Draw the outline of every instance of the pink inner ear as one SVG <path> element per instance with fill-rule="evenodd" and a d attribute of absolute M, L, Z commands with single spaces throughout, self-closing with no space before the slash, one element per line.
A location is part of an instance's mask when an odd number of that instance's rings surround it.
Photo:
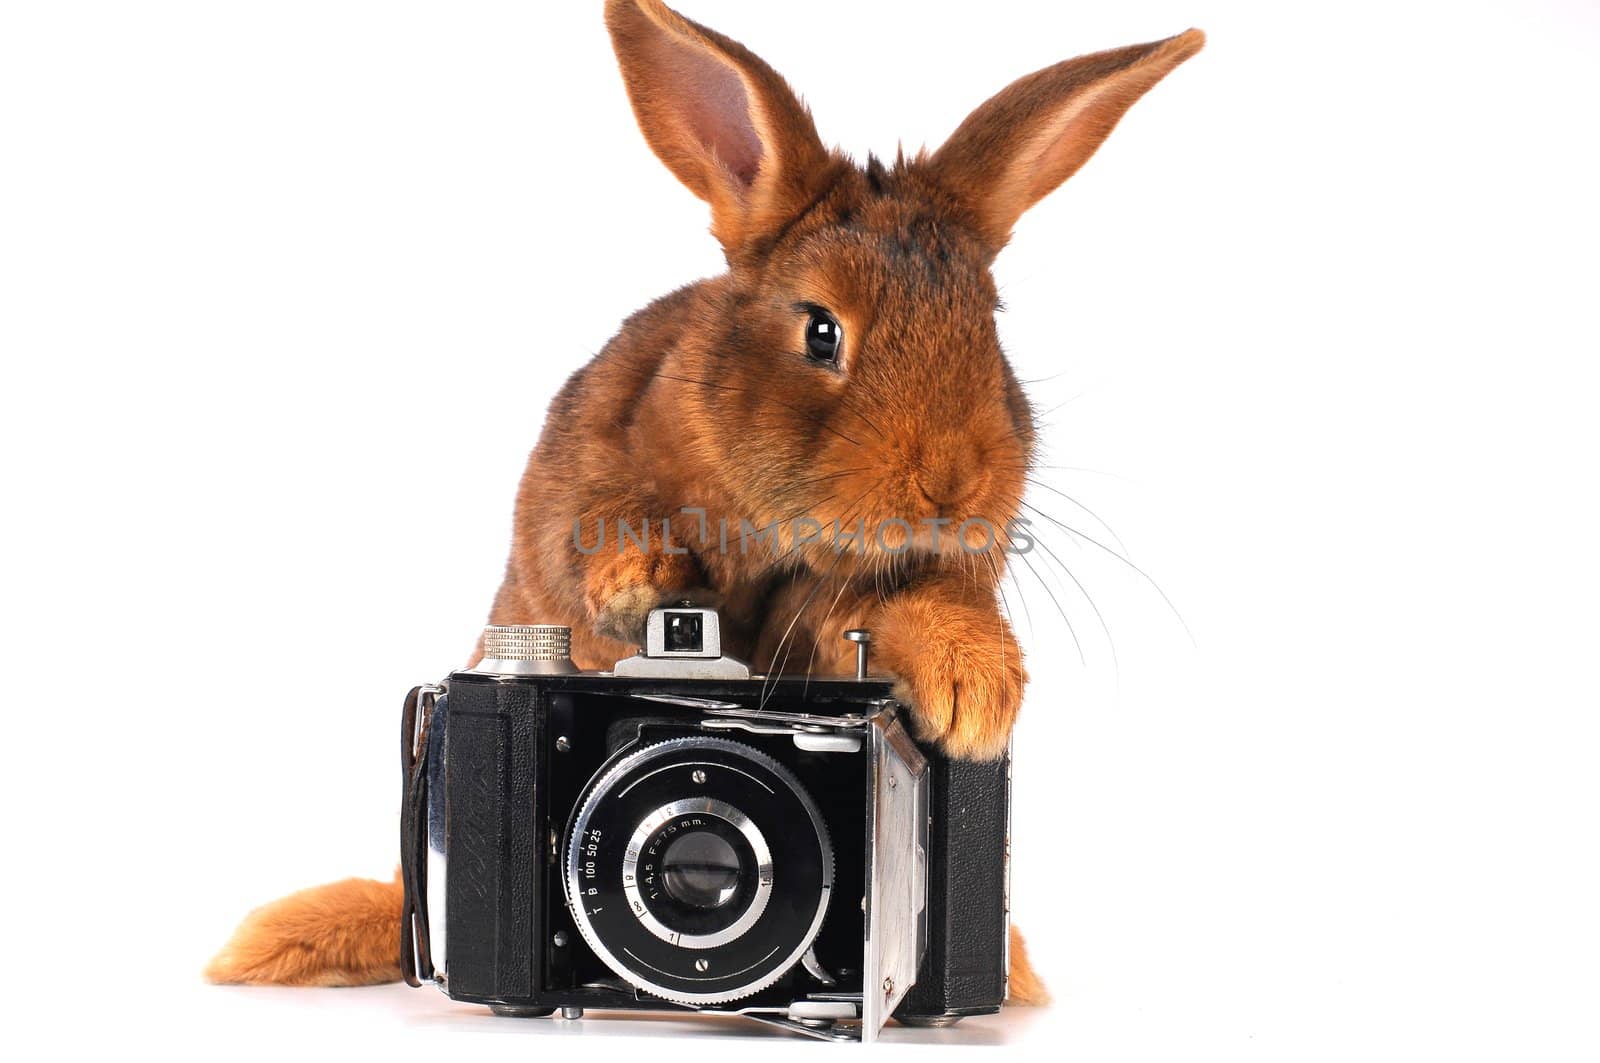
<path fill-rule="evenodd" d="M 752 117 L 750 102 L 742 79 L 727 65 L 694 46 L 675 43 L 668 46 L 672 53 L 667 67 L 673 71 L 675 84 L 667 89 L 676 94 L 676 104 L 686 129 L 747 187 L 753 184 L 761 165 L 764 151 Z"/>

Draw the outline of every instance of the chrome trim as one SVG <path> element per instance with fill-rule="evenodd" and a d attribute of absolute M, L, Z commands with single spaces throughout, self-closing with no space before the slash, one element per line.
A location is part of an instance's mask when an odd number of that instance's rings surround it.
<path fill-rule="evenodd" d="M 914 984 L 926 940 L 927 854 L 930 773 L 926 761 L 896 716 L 872 730 L 867 807 L 867 871 L 861 1039 L 866 1043 L 876 1039 L 879 1031 Z"/>
<path fill-rule="evenodd" d="M 418 748 L 417 756 L 427 756 L 427 808 L 424 813 L 423 829 L 427 836 L 426 879 L 425 895 L 420 901 L 424 908 L 420 916 L 427 921 L 430 962 L 434 970 L 434 982 L 443 989 L 447 980 L 447 909 L 448 855 L 446 841 L 442 834 L 436 837 L 433 829 L 436 811 L 442 820 L 445 798 L 445 760 L 447 756 L 448 711 L 439 712 L 439 698 L 448 694 L 448 680 L 437 684 L 425 685 L 420 689 L 433 697 L 426 723 L 419 728 L 428 736 L 429 748 Z"/>
<path fill-rule="evenodd" d="M 642 820 L 629 840 L 623 865 L 623 889 L 637 920 L 656 937 L 673 945 L 693 949 L 710 949 L 736 940 L 749 930 L 765 910 L 773 889 L 773 868 L 771 855 L 763 835 L 753 822 L 738 809 L 720 800 L 702 797 L 679 800 L 660 807 Z M 643 845 L 662 826 L 676 817 L 696 813 L 717 818 L 737 829 L 754 851 L 757 863 L 757 883 L 755 892 L 744 912 L 736 921 L 724 929 L 708 934 L 681 934 L 661 923 L 645 904 L 641 895 L 636 873 Z"/>
<path fill-rule="evenodd" d="M 796 727 L 777 723 L 769 724 L 757 723 L 745 718 L 712 718 L 701 721 L 701 726 L 710 729 L 726 731 L 743 731 L 755 734 L 780 735 L 789 735 L 797 733 Z"/>
<path fill-rule="evenodd" d="M 751 1020 L 813 1038 L 837 1043 L 857 1041 L 862 1039 L 856 1027 L 839 1025 L 830 1020 L 799 1020 L 790 1018 L 786 1012 L 776 1012 L 769 1010 L 751 1010 L 737 1013 Z"/>
<path fill-rule="evenodd" d="M 665 606 L 654 609 L 647 616 L 645 645 L 638 654 L 615 663 L 612 674 L 624 677 L 649 678 L 746 679 L 751 677 L 749 664 L 721 653 L 720 622 L 717 612 L 713 609 L 683 603 L 676 606 Z M 693 651 L 666 649 L 666 615 L 698 613 L 701 624 L 701 649 Z"/>
<path fill-rule="evenodd" d="M 611 673 L 617 677 L 636 678 L 717 679 L 747 680 L 751 678 L 749 664 L 732 657 L 656 657 L 641 653 L 616 662 Z"/>
<path fill-rule="evenodd" d="M 742 707 L 737 703 L 697 697 L 639 693 L 632 693 L 628 696 L 638 699 L 709 711 L 714 710 L 738 710 Z"/>
<path fill-rule="evenodd" d="M 745 716 L 765 722 L 774 722 L 810 725 L 833 729 L 859 728 L 883 717 L 896 703 L 888 698 L 866 703 L 874 710 L 867 714 L 848 714 L 836 716 L 778 711 L 749 706 L 728 710 L 707 710 L 711 715 L 721 717 L 734 715 Z"/>
<path fill-rule="evenodd" d="M 820 753 L 857 753 L 862 747 L 863 741 L 860 734 L 796 732 L 792 739 L 796 747 L 804 751 Z"/>

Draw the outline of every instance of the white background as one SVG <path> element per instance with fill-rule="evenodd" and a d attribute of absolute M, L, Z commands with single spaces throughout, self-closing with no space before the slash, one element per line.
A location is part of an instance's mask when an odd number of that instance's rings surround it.
<path fill-rule="evenodd" d="M 966 1041 L 1009 1040 L 1073 1059 L 1595 1058 L 1600 957 L 1596 679 L 1596 100 L 1600 10 L 1586 0 L 1455 3 L 910 3 L 682 1 L 685 12 L 751 44 L 805 92 L 824 135 L 859 156 L 940 141 L 972 107 L 1016 76 L 1073 54 L 1204 27 L 1211 45 L 1141 102 L 1082 173 L 1024 220 L 998 265 L 1005 343 L 1048 418 L 1050 481 L 1106 518 L 1186 619 L 1193 642 L 1150 584 L 1093 547 L 1054 544 L 1105 613 L 1117 656 L 1082 598 L 1061 596 L 1086 658 L 1029 575 L 1010 594 L 1034 677 L 1018 733 L 1013 907 L 1058 998 L 1050 1011 L 972 1024 Z M 484 617 L 506 555 L 513 488 L 553 390 L 645 300 L 720 267 L 703 208 L 653 160 L 629 114 L 595 3 L 10 3 L 0 9 L 0 313 L 6 837 L 3 924 L 12 1037 L 167 1047 L 175 1054 L 570 1052 L 578 1035 L 585 1053 L 703 1054 L 714 1046 L 636 1022 L 505 1024 L 419 991 L 233 991 L 201 985 L 198 969 L 250 906 L 297 887 L 394 865 L 398 708 L 405 689 L 461 663 Z M 783 1038 L 715 1044 L 720 1055 L 809 1047 Z M 1044 491 L 1033 501 L 1076 525 L 1084 514 Z"/>

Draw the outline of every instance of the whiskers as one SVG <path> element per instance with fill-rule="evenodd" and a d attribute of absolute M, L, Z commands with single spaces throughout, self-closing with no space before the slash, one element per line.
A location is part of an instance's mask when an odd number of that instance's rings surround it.
<path fill-rule="evenodd" d="M 833 544 L 834 555 L 832 560 L 821 573 L 815 575 L 810 589 L 792 616 L 769 659 L 758 708 L 764 709 L 774 689 L 777 680 L 787 666 L 797 628 L 803 615 L 816 598 L 818 593 L 832 578 L 848 551 L 839 548 L 839 544 L 836 540 Z M 838 521 L 838 526 L 847 526 L 859 518 L 858 506 L 880 485 L 875 483 L 844 508 L 846 515 Z M 813 643 L 807 670 L 807 685 L 816 656 L 820 631 L 827 621 L 826 617 L 813 633 Z M 827 613 L 830 618 L 840 598 L 850 585 L 850 579 L 843 579 Z M 792 559 L 802 545 L 820 545 L 815 543 L 801 543 L 798 536 L 784 556 Z"/>
<path fill-rule="evenodd" d="M 1109 616 L 1091 588 L 1091 562 L 1106 557 L 1153 590 L 1193 644 L 1194 634 L 1168 594 L 1146 569 L 1131 559 L 1125 543 L 1098 513 L 1069 493 L 1028 470 L 1017 481 L 1028 486 L 1028 496 L 1010 501 L 1020 520 L 995 526 L 987 550 L 974 539 L 961 549 L 950 547 L 933 552 L 919 539 L 920 548 L 900 551 L 825 540 L 789 541 L 784 556 L 795 582 L 774 600 L 783 615 L 769 616 L 763 654 L 767 666 L 759 706 L 765 709 L 796 657 L 805 657 L 803 675 L 808 686 L 821 662 L 837 662 L 823 643 L 842 609 L 847 620 L 865 619 L 896 590 L 935 573 L 960 580 L 975 598 L 992 600 L 996 611 L 995 634 L 1002 668 L 1010 668 L 1022 654 L 1015 632 L 1019 611 L 1031 633 L 1052 625 L 1051 609 L 1065 628 L 1081 668 L 1093 664 L 1097 655 L 1107 659 L 1120 686 L 1121 656 Z M 835 527 L 846 527 L 863 518 L 864 500 L 885 486 L 880 479 L 841 508 Z M 830 486 L 867 472 L 850 468 L 797 481 L 796 487 Z M 1044 615 L 1035 616 L 1031 604 L 1041 597 L 1050 604 Z"/>
<path fill-rule="evenodd" d="M 1159 584 L 1148 572 L 1125 555 L 1077 527 L 1069 525 L 1057 517 L 1024 500 L 1020 506 L 1042 518 L 1068 536 L 1070 541 L 1087 544 L 1123 565 L 1154 590 L 1183 629 L 1191 644 L 1195 642 L 1193 634 L 1182 614 Z M 1046 549 L 1047 555 L 1057 557 L 1041 537 L 1035 536 L 1037 542 Z M 1072 572 L 1061 562 L 1062 569 L 1070 576 Z M 1038 531 L 1037 526 L 1031 526 L 1030 534 Z"/>

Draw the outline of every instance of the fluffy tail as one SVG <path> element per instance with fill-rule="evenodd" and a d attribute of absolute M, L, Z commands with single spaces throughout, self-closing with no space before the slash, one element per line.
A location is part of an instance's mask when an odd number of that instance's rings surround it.
<path fill-rule="evenodd" d="M 1019 930 L 1013 925 L 1010 929 L 1010 970 L 1008 994 L 1006 1004 L 1014 1006 L 1046 1006 L 1050 1000 L 1049 992 L 1029 960 L 1026 944 Z"/>
<path fill-rule="evenodd" d="M 205 969 L 205 977 L 213 983 L 309 986 L 355 986 L 400 980 L 399 949 L 403 890 L 397 873 L 393 883 L 354 878 L 297 892 L 252 911 Z"/>

